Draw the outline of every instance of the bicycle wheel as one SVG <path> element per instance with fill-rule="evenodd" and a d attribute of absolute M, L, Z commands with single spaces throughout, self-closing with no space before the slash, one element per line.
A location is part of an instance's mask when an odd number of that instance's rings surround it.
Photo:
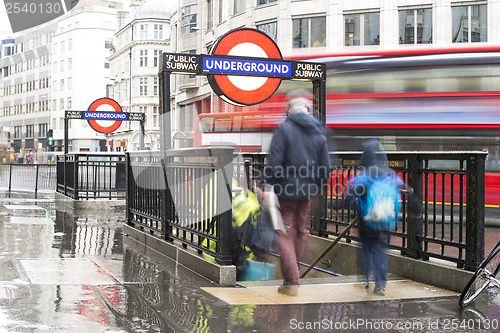
<path fill-rule="evenodd" d="M 490 276 L 492 275 L 483 268 L 479 268 L 469 282 L 463 291 L 459 299 L 459 306 L 463 307 L 467 306 L 471 302 L 487 287 L 490 282 Z"/>
<path fill-rule="evenodd" d="M 500 240 L 493 249 L 487 258 L 482 262 L 480 266 L 463 291 L 460 297 L 459 302 L 460 307 L 465 307 L 477 297 L 490 283 L 490 279 L 495 278 L 500 268 Z"/>
<path fill-rule="evenodd" d="M 500 266 L 500 241 L 493 249 L 490 254 L 481 265 L 480 267 L 484 268 L 486 271 L 492 274 L 492 277 L 496 277 L 498 273 Z"/>

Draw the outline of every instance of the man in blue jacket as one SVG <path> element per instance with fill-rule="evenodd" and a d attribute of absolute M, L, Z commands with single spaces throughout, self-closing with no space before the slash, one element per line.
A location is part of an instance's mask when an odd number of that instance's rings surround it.
<path fill-rule="evenodd" d="M 279 199 L 280 209 L 287 232 L 277 231 L 277 245 L 279 249 L 281 269 L 284 280 L 283 285 L 279 287 L 278 292 L 283 294 L 295 296 L 298 294 L 299 280 L 299 271 L 297 263 L 301 258 L 304 250 L 308 227 L 310 223 L 309 214 L 312 198 L 320 194 L 330 175 L 331 167 L 326 138 L 324 134 L 324 128 L 319 121 L 309 114 L 310 106 L 310 101 L 302 97 L 295 97 L 288 102 L 286 110 L 287 118 L 275 131 L 272 140 L 264 174 L 264 179 L 267 184 L 274 185 L 274 190 Z"/>

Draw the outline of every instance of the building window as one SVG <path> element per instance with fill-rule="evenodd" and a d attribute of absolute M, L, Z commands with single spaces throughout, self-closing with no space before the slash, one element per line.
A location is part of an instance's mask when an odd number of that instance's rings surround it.
<path fill-rule="evenodd" d="M 195 4 L 183 7 L 181 13 L 182 17 L 181 26 L 181 34 L 187 34 L 195 32 L 195 30 L 197 23 L 197 5 Z"/>
<path fill-rule="evenodd" d="M 68 58 L 68 70 L 72 70 L 72 58 Z"/>
<path fill-rule="evenodd" d="M 245 11 L 245 0 L 234 0 L 234 13 L 235 15 L 241 13 Z"/>
<path fill-rule="evenodd" d="M 67 108 L 70 109 L 72 108 L 72 99 L 71 97 L 67 97 Z"/>
<path fill-rule="evenodd" d="M 346 15 L 344 16 L 345 26 L 345 46 L 372 45 L 380 45 L 380 13 L 369 13 L 367 14 L 360 14 Z"/>
<path fill-rule="evenodd" d="M 113 40 L 111 39 L 105 39 L 105 49 L 110 49 L 113 43 Z"/>
<path fill-rule="evenodd" d="M 57 81 L 53 80 L 52 86 L 53 88 L 54 93 L 56 90 L 57 92 Z"/>
<path fill-rule="evenodd" d="M 271 4 L 269 3 L 277 2 L 277 0 L 257 0 L 257 4 L 260 5 Z"/>
<path fill-rule="evenodd" d="M 432 9 L 428 8 L 429 9 L 399 10 L 399 44 L 423 44 L 432 43 Z"/>
<path fill-rule="evenodd" d="M 34 138 L 34 125 L 26 125 L 26 138 Z"/>
<path fill-rule="evenodd" d="M 21 126 L 14 126 L 14 139 L 21 139 Z"/>
<path fill-rule="evenodd" d="M 147 96 L 147 78 L 140 78 L 139 91 L 139 95 L 142 96 Z"/>
<path fill-rule="evenodd" d="M 227 15 L 226 2 L 228 0 L 219 0 L 219 24 L 223 22 L 227 19 Z"/>
<path fill-rule="evenodd" d="M 162 53 L 161 50 L 154 50 L 154 57 L 153 61 L 154 63 L 154 67 L 158 67 L 159 61 L 159 57 L 160 57 Z"/>
<path fill-rule="evenodd" d="M 452 23 L 453 29 L 452 42 L 455 43 L 482 42 L 487 42 L 487 5 L 471 5 L 467 6 L 462 6 L 452 7 Z"/>
<path fill-rule="evenodd" d="M 68 79 L 68 89 L 72 89 L 72 79 L 70 76 Z"/>
<path fill-rule="evenodd" d="M 43 138 L 47 136 L 47 132 L 48 124 L 46 123 L 42 123 L 44 124 L 39 124 L 39 132 L 38 137 L 42 137 Z"/>
<path fill-rule="evenodd" d="M 146 24 L 141 24 L 140 27 L 140 39 L 147 39 L 148 35 L 148 25 Z"/>
<path fill-rule="evenodd" d="M 315 17 L 313 18 L 307 18 L 293 19 L 293 48 L 316 47 L 322 47 L 326 46 L 326 17 Z"/>
<path fill-rule="evenodd" d="M 60 70 L 62 73 L 65 69 L 65 61 L 63 60 L 61 60 L 60 65 Z"/>
<path fill-rule="evenodd" d="M 60 110 L 64 110 L 64 98 L 60 98 Z"/>
<path fill-rule="evenodd" d="M 153 126 L 155 127 L 159 126 L 159 107 L 157 106 L 153 106 L 153 112 L 152 117 L 153 115 Z"/>
<path fill-rule="evenodd" d="M 66 80 L 62 79 L 60 81 L 60 89 L 61 91 L 65 89 L 65 81 Z"/>
<path fill-rule="evenodd" d="M 213 16 L 214 12 L 213 9 L 214 1 L 212 0 L 207 0 L 207 9 L 208 7 L 207 14 L 207 30 L 211 30 L 213 27 Z"/>
<path fill-rule="evenodd" d="M 163 39 L 163 25 L 161 24 L 154 24 L 154 39 Z"/>
<path fill-rule="evenodd" d="M 141 67 L 147 67 L 147 61 L 148 51 L 146 50 L 140 50 L 139 65 Z"/>
<path fill-rule="evenodd" d="M 71 37 L 68 41 L 68 50 L 72 50 L 73 41 Z"/>
<path fill-rule="evenodd" d="M 277 22 L 272 22 L 263 24 L 256 25 L 256 27 L 257 29 L 262 31 L 272 38 L 276 41 L 277 39 Z"/>
<path fill-rule="evenodd" d="M 60 47 L 61 51 L 62 52 L 60 53 L 65 52 L 65 41 L 61 41 Z"/>
<path fill-rule="evenodd" d="M 153 80 L 153 94 L 154 96 L 158 96 L 158 77 L 154 77 Z"/>

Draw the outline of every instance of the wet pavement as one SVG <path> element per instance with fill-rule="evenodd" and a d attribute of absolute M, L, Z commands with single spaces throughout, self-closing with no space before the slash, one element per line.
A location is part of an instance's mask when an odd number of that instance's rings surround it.
<path fill-rule="evenodd" d="M 328 332 L 332 331 L 359 332 L 371 331 L 378 332 L 500 332 L 500 295 L 496 289 L 490 289 L 484 293 L 469 307 L 462 311 L 458 306 L 458 296 L 454 293 L 405 299 L 396 296 L 376 298 L 369 296 L 353 299 L 341 298 L 310 303 L 288 304 L 286 296 L 278 303 L 270 302 L 231 302 L 215 296 L 219 288 L 199 275 L 154 252 L 136 244 L 122 234 L 123 218 L 106 212 L 86 212 L 77 216 L 55 209 L 54 194 L 38 194 L 37 200 L 26 194 L 13 195 L 11 199 L 0 193 L 0 332 Z M 343 286 L 333 283 L 306 283 L 301 288 L 305 296 L 335 293 Z M 274 290 L 279 281 L 270 282 L 228 290 L 233 296 L 244 290 Z M 356 281 L 344 282 L 343 287 L 356 288 Z M 496 228 L 486 235 L 498 235 Z"/>

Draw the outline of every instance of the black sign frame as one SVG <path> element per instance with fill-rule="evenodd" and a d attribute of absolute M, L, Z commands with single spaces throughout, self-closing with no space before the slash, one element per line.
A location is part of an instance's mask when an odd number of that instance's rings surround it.
<path fill-rule="evenodd" d="M 69 132 L 69 121 L 73 119 L 80 120 L 98 120 L 121 121 L 139 121 L 141 129 L 140 144 L 141 150 L 145 149 L 144 148 L 144 125 L 145 117 L 144 113 L 132 112 L 119 112 L 119 113 L 127 115 L 127 119 L 111 119 L 93 118 L 85 117 L 84 114 L 90 112 L 103 114 L 107 114 L 118 113 L 118 112 L 108 111 L 91 111 L 87 110 L 83 111 L 75 110 L 65 110 L 64 125 L 64 155 L 68 154 L 69 146 L 69 138 L 68 140 Z"/>

